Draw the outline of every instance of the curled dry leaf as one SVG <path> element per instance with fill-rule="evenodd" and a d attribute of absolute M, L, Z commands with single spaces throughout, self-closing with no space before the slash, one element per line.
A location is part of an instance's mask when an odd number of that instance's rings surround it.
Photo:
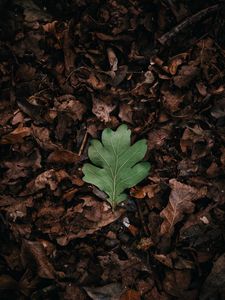
<path fill-rule="evenodd" d="M 104 89 L 106 85 L 99 77 L 100 76 L 95 75 L 94 73 L 90 73 L 89 78 L 85 81 L 95 90 L 102 90 Z"/>
<path fill-rule="evenodd" d="M 174 227 L 179 221 L 181 221 L 185 213 L 192 213 L 194 209 L 195 205 L 193 201 L 195 201 L 206 196 L 207 192 L 207 188 L 203 187 L 199 189 L 193 187 L 179 182 L 175 179 L 171 179 L 169 182 L 171 189 L 172 189 L 169 198 L 169 202 L 165 208 L 161 211 L 160 215 L 164 220 L 160 227 L 161 235 L 165 235 L 169 236 L 173 235 Z"/>
<path fill-rule="evenodd" d="M 107 51 L 108 58 L 110 67 L 112 71 L 117 71 L 118 67 L 117 64 L 118 66 L 118 60 L 115 53 L 112 48 L 108 48 Z"/>
<path fill-rule="evenodd" d="M 133 115 L 133 111 L 130 104 L 126 103 L 121 103 L 120 106 L 119 116 L 122 121 L 125 122 L 132 124 L 133 120 L 132 119 Z"/>
<path fill-rule="evenodd" d="M 110 122 L 111 118 L 110 119 L 110 114 L 116 107 L 116 105 L 111 102 L 110 99 L 107 99 L 105 100 L 93 98 L 92 100 L 93 104 L 92 112 L 96 115 L 99 120 L 104 122 L 106 123 Z"/>
<path fill-rule="evenodd" d="M 57 145 L 52 142 L 50 138 L 50 132 L 48 128 L 35 126 L 36 125 L 32 125 L 32 132 L 33 136 L 38 144 L 41 145 L 39 146 L 45 150 L 56 150 L 60 149 L 60 146 Z"/>
<path fill-rule="evenodd" d="M 151 199 L 152 198 L 159 192 L 160 192 L 160 185 L 158 184 L 153 184 L 138 188 L 137 187 L 132 189 L 131 192 L 132 196 L 138 199 L 142 199 L 146 197 L 146 196 Z"/>
<path fill-rule="evenodd" d="M 172 269 L 173 267 L 173 262 L 170 256 L 169 255 L 159 254 L 153 254 L 153 257 L 162 264 L 166 266 L 167 267 Z"/>
<path fill-rule="evenodd" d="M 127 74 L 128 68 L 126 65 L 122 65 L 121 67 L 120 65 L 118 69 L 115 73 L 115 75 L 110 82 L 111 85 L 115 87 L 116 86 L 117 86 L 125 79 Z"/>
<path fill-rule="evenodd" d="M 56 109 L 60 111 L 67 112 L 75 122 L 77 120 L 82 120 L 83 116 L 86 111 L 86 106 L 75 98 L 73 95 L 71 95 L 67 94 L 69 95 L 64 95 L 56 98 L 54 102 L 54 105 Z"/>
<path fill-rule="evenodd" d="M 168 69 L 171 75 L 175 75 L 177 72 L 178 67 L 183 63 L 183 59 L 182 61 L 181 57 L 178 56 L 178 57 L 173 58 L 170 62 L 168 66 Z"/>

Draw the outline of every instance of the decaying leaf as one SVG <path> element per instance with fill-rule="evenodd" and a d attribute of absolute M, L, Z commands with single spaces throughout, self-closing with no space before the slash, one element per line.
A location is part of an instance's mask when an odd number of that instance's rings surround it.
<path fill-rule="evenodd" d="M 107 200 L 111 205 L 113 209 L 121 202 L 127 198 L 127 194 L 123 193 L 126 188 L 130 188 L 144 179 L 148 175 L 150 168 L 150 164 L 146 162 L 137 163 L 143 159 L 147 149 L 146 140 L 137 141 L 134 145 L 130 146 L 130 138 L 131 132 L 126 125 L 121 125 L 115 132 L 108 128 L 103 131 L 102 136 L 102 143 L 97 140 L 93 140 L 88 152 L 90 160 L 96 165 L 85 164 L 83 168 L 84 176 L 83 180 L 87 182 L 95 185 L 106 193 L 109 197 Z"/>
<path fill-rule="evenodd" d="M 100 287 L 85 287 L 84 289 L 87 293 L 89 297 L 93 300 L 118 300 L 122 292 L 122 288 L 121 284 L 117 283 L 113 283 Z"/>
<path fill-rule="evenodd" d="M 181 67 L 180 71 L 178 73 L 174 78 L 174 84 L 178 87 L 180 88 L 187 87 L 191 82 L 198 74 L 199 72 L 199 68 L 195 65 L 195 61 L 194 63 L 193 61 L 188 64 L 190 65 L 185 65 Z"/>
<path fill-rule="evenodd" d="M 106 123 L 110 121 L 111 120 L 110 115 L 110 114 L 116 107 L 116 105 L 106 100 L 99 99 L 93 98 L 93 105 L 92 112 L 96 115 L 98 119 Z"/>
<path fill-rule="evenodd" d="M 52 163 L 56 163 L 71 164 L 79 161 L 80 160 L 80 156 L 79 155 L 72 152 L 68 150 L 55 150 L 48 156 L 47 161 Z"/>
<path fill-rule="evenodd" d="M 21 255 L 22 261 L 24 266 L 26 266 L 31 262 L 30 266 L 32 266 L 37 269 L 37 272 L 40 277 L 44 278 L 53 279 L 55 278 L 57 273 L 52 265 L 49 261 L 45 253 L 44 247 L 41 243 L 36 241 L 32 242 L 33 241 L 28 241 L 24 239 L 23 242 L 21 251 Z"/>
<path fill-rule="evenodd" d="M 192 213 L 194 209 L 195 205 L 193 202 L 194 201 L 205 196 L 208 189 L 204 188 L 197 189 L 191 186 L 179 182 L 175 179 L 171 179 L 169 182 L 172 190 L 169 198 L 169 202 L 165 208 L 161 211 L 160 215 L 164 220 L 161 226 L 161 234 L 171 236 L 174 230 L 174 226 L 180 221 L 181 221 L 185 213 Z"/>
<path fill-rule="evenodd" d="M 19 127 L 17 128 L 8 134 L 4 135 L 0 140 L 0 144 L 9 144 L 22 143 L 24 138 L 30 135 L 31 135 L 31 128 L 27 127 Z"/>

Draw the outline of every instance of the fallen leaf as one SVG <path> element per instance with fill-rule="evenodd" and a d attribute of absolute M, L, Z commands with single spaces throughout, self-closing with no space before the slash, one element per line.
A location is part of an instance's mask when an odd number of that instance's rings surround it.
<path fill-rule="evenodd" d="M 73 283 L 68 283 L 66 286 L 66 290 L 64 291 L 62 296 L 64 300 L 86 300 L 86 296 L 84 291 L 79 287 L 77 286 Z"/>
<path fill-rule="evenodd" d="M 119 283 L 113 283 L 100 287 L 84 287 L 84 289 L 88 295 L 92 300 L 118 300 L 121 294 L 122 290 L 121 284 Z"/>
<path fill-rule="evenodd" d="M 120 106 L 119 116 L 122 121 L 125 122 L 132 124 L 133 121 L 132 116 L 133 118 L 133 111 L 131 107 L 132 106 L 126 103 L 121 103 Z"/>
<path fill-rule="evenodd" d="M 59 170 L 57 171 L 53 169 L 50 169 L 40 174 L 33 180 L 27 184 L 27 190 L 32 191 L 30 192 L 34 193 L 49 186 L 51 191 L 55 191 L 57 188 L 59 183 L 63 180 L 69 178 L 70 180 L 70 178 L 69 174 L 65 171 L 63 170 Z"/>
<path fill-rule="evenodd" d="M 138 187 L 132 189 L 131 191 L 131 195 L 136 198 L 138 199 L 142 199 L 146 197 L 146 196 L 150 199 L 154 197 L 160 190 L 160 185 L 158 184 L 151 184 L 153 185 L 149 185 L 142 187 L 138 188 Z"/>
<path fill-rule="evenodd" d="M 74 121 L 78 120 L 82 120 L 83 116 L 86 111 L 86 106 L 78 100 L 72 95 L 62 95 L 64 96 L 57 97 L 54 102 L 54 105 L 57 110 L 68 113 Z"/>
<path fill-rule="evenodd" d="M 118 66 L 118 60 L 115 53 L 112 48 L 107 48 L 107 52 L 109 63 L 111 70 L 115 72 L 116 70 L 117 72 Z"/>
<path fill-rule="evenodd" d="M 223 96 L 218 99 L 217 100 L 213 106 L 211 110 L 211 114 L 215 119 L 219 119 L 225 117 L 225 95 L 221 95 Z"/>
<path fill-rule="evenodd" d="M 175 75 L 177 72 L 178 67 L 183 63 L 183 59 L 181 57 L 177 56 L 170 60 L 170 62 L 168 66 L 168 69 L 171 75 Z"/>
<path fill-rule="evenodd" d="M 172 269 L 173 267 L 173 262 L 170 256 L 169 255 L 159 254 L 153 254 L 154 258 L 162 264 L 166 266 L 167 267 Z"/>
<path fill-rule="evenodd" d="M 116 86 L 117 86 L 125 79 L 127 74 L 128 68 L 126 65 L 122 65 L 124 66 L 119 66 L 118 69 L 115 73 L 115 75 L 110 82 L 111 85 L 115 87 Z"/>
<path fill-rule="evenodd" d="M 198 189 L 195 188 L 177 181 L 176 179 L 171 179 L 169 182 L 171 189 L 172 189 L 169 198 L 169 202 L 165 208 L 161 211 L 160 215 L 164 220 L 162 224 L 160 229 L 161 235 L 165 235 L 169 236 L 173 235 L 174 227 L 183 218 L 184 214 L 189 213 L 189 214 L 193 212 L 195 205 L 193 201 L 195 201 L 206 196 L 207 190 L 205 187 Z"/>
<path fill-rule="evenodd" d="M 173 93 L 168 90 L 162 90 L 163 100 L 163 104 L 164 106 L 168 111 L 173 113 L 179 110 L 180 108 L 181 103 L 183 102 L 184 96 L 180 93 L 179 92 L 175 93 L 173 91 Z"/>
<path fill-rule="evenodd" d="M 207 89 L 206 85 L 202 82 L 198 82 L 197 84 L 196 82 L 196 86 L 200 95 L 204 97 L 207 96 L 208 92 L 207 94 Z"/>
<path fill-rule="evenodd" d="M 72 164 L 76 162 L 79 162 L 81 158 L 80 157 L 79 155 L 70 151 L 66 150 L 55 150 L 48 156 L 47 161 L 51 163 L 57 163 L 68 164 Z"/>
<path fill-rule="evenodd" d="M 176 76 L 174 76 L 173 80 L 175 85 L 180 88 L 187 87 L 188 87 L 190 83 L 195 79 L 199 72 L 199 68 L 196 66 L 194 61 L 190 61 L 188 65 L 183 65 Z"/>
<path fill-rule="evenodd" d="M 37 273 L 40 277 L 49 279 L 53 279 L 55 278 L 57 273 L 52 265 L 49 261 L 45 253 L 45 252 L 44 248 L 41 243 L 34 241 L 29 241 L 24 239 L 22 244 L 21 251 L 21 257 L 24 267 L 29 267 L 33 268 L 32 272 L 37 272 Z"/>
<path fill-rule="evenodd" d="M 93 105 L 92 112 L 96 115 L 99 120 L 104 122 L 106 123 L 110 122 L 111 119 L 110 114 L 116 107 L 116 105 L 111 102 L 110 99 L 105 99 L 103 100 L 94 98 L 92 99 Z"/>
<path fill-rule="evenodd" d="M 130 289 L 128 290 L 120 296 L 119 300 L 141 300 L 141 296 L 139 292 L 135 290 Z"/>
<path fill-rule="evenodd" d="M 40 147 L 46 150 L 59 150 L 61 147 L 53 143 L 50 138 L 50 132 L 48 128 L 35 126 L 36 125 L 32 125 L 32 132 L 33 136 L 38 144 L 40 145 Z"/>
<path fill-rule="evenodd" d="M 5 135 L 1 137 L 0 142 L 0 144 L 11 144 L 22 143 L 24 140 L 24 138 L 31 135 L 31 128 L 29 127 L 18 127 L 8 134 Z"/>
<path fill-rule="evenodd" d="M 169 139 L 171 132 L 172 131 L 170 126 L 166 126 L 164 127 L 160 127 L 162 128 L 150 130 L 149 134 L 148 135 L 148 150 L 159 149 L 163 146 L 167 139 Z"/>

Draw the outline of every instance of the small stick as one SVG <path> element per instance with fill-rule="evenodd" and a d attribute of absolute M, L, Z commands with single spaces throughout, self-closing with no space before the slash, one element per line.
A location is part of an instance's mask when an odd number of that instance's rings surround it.
<path fill-rule="evenodd" d="M 158 40 L 163 46 L 170 43 L 170 42 L 175 36 L 189 27 L 200 21 L 211 14 L 215 13 L 219 8 L 220 6 L 221 5 L 217 4 L 215 5 L 214 5 L 202 10 L 194 15 L 187 18 L 182 22 L 176 26 L 168 32 L 161 36 Z"/>
<path fill-rule="evenodd" d="M 82 154 L 87 141 L 88 132 L 86 130 L 84 137 L 80 148 L 79 151 L 78 155 L 80 156 Z"/>

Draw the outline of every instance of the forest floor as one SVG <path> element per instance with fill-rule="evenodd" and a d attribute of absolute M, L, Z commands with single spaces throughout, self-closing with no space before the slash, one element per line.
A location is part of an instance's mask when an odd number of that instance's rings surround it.
<path fill-rule="evenodd" d="M 174 299 L 201 300 L 225 299 L 225 120 L 225 6 L 223 1 L 133 0 L 77 0 L 69 1 L 22 0 L 2 1 L 0 5 L 0 208 L 0 299 L 27 300 L 56 299 L 73 300 L 170 300 Z M 148 149 L 145 160 L 151 162 L 151 170 L 148 177 L 136 186 L 128 189 L 129 198 L 113 212 L 103 192 L 83 181 L 82 165 L 88 161 L 87 150 L 93 137 L 99 139 L 105 127 L 115 129 L 121 124 L 127 124 L 132 132 L 132 143 L 142 138 L 147 139 Z"/>

